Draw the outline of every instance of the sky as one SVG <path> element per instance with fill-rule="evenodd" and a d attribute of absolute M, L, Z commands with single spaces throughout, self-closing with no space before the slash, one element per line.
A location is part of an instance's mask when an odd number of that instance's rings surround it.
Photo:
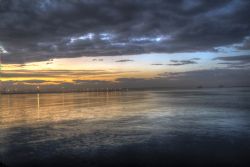
<path fill-rule="evenodd" d="M 44 91 L 52 91 L 65 89 L 74 90 L 117 88 L 156 88 L 160 87 L 177 88 L 191 88 L 199 86 L 209 87 L 228 86 L 250 86 L 250 0 L 244 0 L 119 0 L 19 0 L 0 0 L 0 27 L 1 87 L 2 91 L 35 91 L 39 88 Z"/>

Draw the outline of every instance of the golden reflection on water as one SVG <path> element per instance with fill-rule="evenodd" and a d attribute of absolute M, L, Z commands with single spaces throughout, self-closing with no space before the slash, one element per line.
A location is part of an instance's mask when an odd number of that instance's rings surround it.
<path fill-rule="evenodd" d="M 73 93 L 51 94 L 31 94 L 9 95 L 1 95 L 0 102 L 0 116 L 1 120 L 0 122 L 1 128 L 8 128 L 17 126 L 22 125 L 27 125 L 41 123 L 49 123 L 72 120 L 82 120 L 86 121 L 101 120 L 107 120 L 130 115 L 143 114 L 141 113 L 147 111 L 154 106 L 150 100 L 151 93 L 144 93 L 118 92 L 87 92 L 85 93 Z"/>
<path fill-rule="evenodd" d="M 37 110 L 38 118 L 40 118 L 40 94 L 38 92 L 37 97 Z"/>

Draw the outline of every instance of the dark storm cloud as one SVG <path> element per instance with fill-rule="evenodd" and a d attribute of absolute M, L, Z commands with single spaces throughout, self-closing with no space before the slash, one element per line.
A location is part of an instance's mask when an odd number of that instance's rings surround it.
<path fill-rule="evenodd" d="M 184 60 L 171 60 L 170 59 L 171 63 L 167 65 L 175 66 L 178 66 L 192 64 L 197 64 L 197 60 L 201 60 L 198 58 L 192 58 L 194 59 Z"/>
<path fill-rule="evenodd" d="M 117 0 L 74 0 L 70 1 L 66 0 L 38 0 L 34 1 L 26 0 L 0 0 L 0 45 L 9 53 L 5 53 L 2 60 L 6 63 L 21 63 L 47 60 L 53 58 L 65 57 L 94 56 L 124 55 L 157 52 L 161 53 L 184 52 L 211 50 L 215 47 L 242 42 L 245 37 L 250 35 L 250 11 L 249 13 L 250 3 L 248 0 L 212 0 L 208 1 L 194 0 Z"/>

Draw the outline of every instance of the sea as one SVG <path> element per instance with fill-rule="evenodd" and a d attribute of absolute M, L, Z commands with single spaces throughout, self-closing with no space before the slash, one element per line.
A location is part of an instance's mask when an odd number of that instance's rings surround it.
<path fill-rule="evenodd" d="M 144 166 L 150 166 L 154 167 L 165 166 L 250 166 L 250 88 L 204 88 L 200 89 L 170 89 L 135 91 L 92 92 L 70 93 L 32 94 L 10 94 L 0 95 L 0 166 L 15 167 L 24 166 L 40 167 L 55 166 L 82 166 L 86 167 L 113 166 Z"/>

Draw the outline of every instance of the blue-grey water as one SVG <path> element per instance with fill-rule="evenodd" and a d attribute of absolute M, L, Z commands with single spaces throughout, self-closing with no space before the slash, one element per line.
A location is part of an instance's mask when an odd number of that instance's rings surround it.
<path fill-rule="evenodd" d="M 54 166 L 58 165 L 65 166 L 167 166 L 183 165 L 204 166 L 250 166 L 250 88 L 221 88 L 216 89 L 172 90 L 145 91 L 76 93 L 54 94 L 34 94 L 0 95 L 0 162 L 10 167 L 23 166 Z"/>

